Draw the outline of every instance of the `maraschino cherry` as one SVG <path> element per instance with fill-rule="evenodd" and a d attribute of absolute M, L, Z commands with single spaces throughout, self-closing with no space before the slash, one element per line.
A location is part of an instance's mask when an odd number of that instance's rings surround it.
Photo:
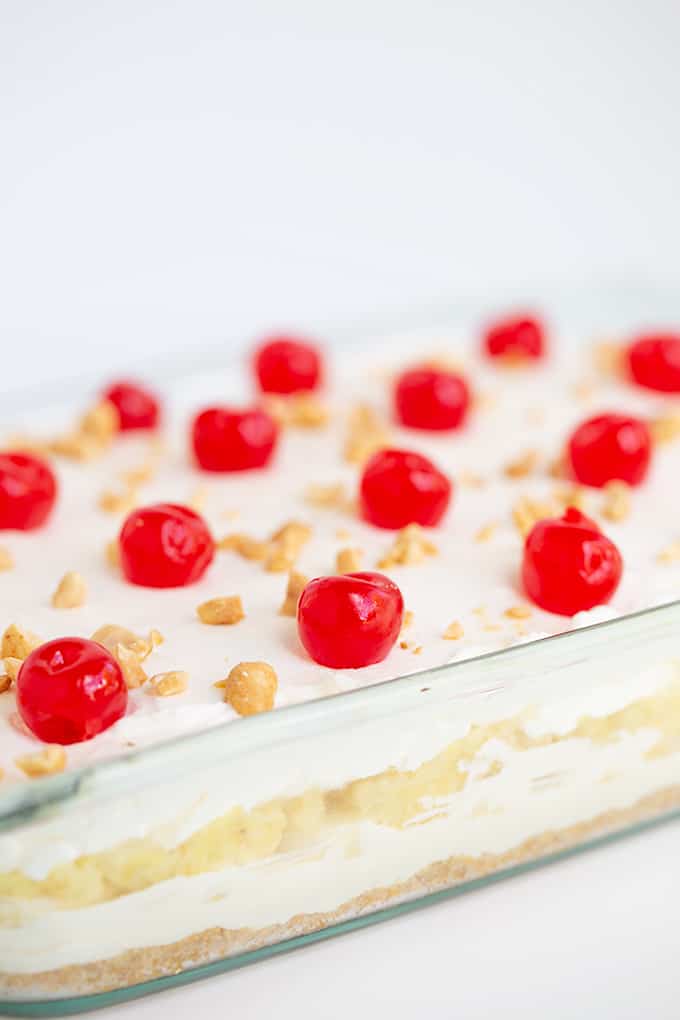
<path fill-rule="evenodd" d="M 646 477 L 651 459 L 652 443 L 650 432 L 646 423 L 635 417 L 617 414 L 601 414 L 585 421 L 574 430 L 567 444 L 567 455 L 574 477 L 583 484 L 600 488 L 612 480 L 622 480 L 632 486 L 640 484 Z"/>
<path fill-rule="evenodd" d="M 136 585 L 155 588 L 166 588 L 186 586 L 200 580 L 213 559 L 215 548 L 214 541 L 203 518 L 189 507 L 173 504 L 161 503 L 137 509 L 131 512 L 123 524 L 119 537 L 120 560 L 123 573 L 127 580 Z"/>
<path fill-rule="evenodd" d="M 450 480 L 427 458 L 416 453 L 397 449 L 385 449 L 374 454 L 366 464 L 360 482 L 360 508 L 363 518 L 373 524 L 386 529 L 399 529 L 411 523 L 416 523 L 425 526 L 435 526 L 440 522 L 450 502 L 452 487 Z"/>
<path fill-rule="evenodd" d="M 525 590 L 534 603 L 548 612 L 569 616 L 608 602 L 617 589 L 622 575 L 623 561 L 617 546 L 601 532 L 597 524 L 575 508 L 569 508 L 561 518 L 539 521 L 528 534 L 525 543 L 522 570 L 522 577 Z"/>
<path fill-rule="evenodd" d="M 0 456 L 0 530 L 33 530 L 43 525 L 48 518 L 56 501 L 57 489 L 56 479 L 49 465 L 42 459 L 32 454 L 19 452 L 2 452 Z"/>
<path fill-rule="evenodd" d="M 145 387 L 137 383 L 129 381 L 117 381 L 109 386 L 102 395 L 104 399 L 113 404 L 118 410 L 120 431 L 143 430 L 151 430 L 157 427 L 160 417 L 160 403 L 155 394 Z"/>
<path fill-rule="evenodd" d="M 320 353 L 316 347 L 307 341 L 288 336 L 276 336 L 270 338 L 261 345 L 255 353 L 254 366 L 260 388 L 263 392 L 286 395 L 303 391 L 310 391 L 318 388 L 322 380 L 322 361 Z"/>
<path fill-rule="evenodd" d="M 537 318 L 526 315 L 516 315 L 500 319 L 487 328 L 483 338 L 485 350 L 488 356 L 514 362 L 530 361 L 540 359 L 546 354 L 546 338 L 544 325 Z"/>
<path fill-rule="evenodd" d="M 268 464 L 274 451 L 278 436 L 278 426 L 270 414 L 264 410 L 257 408 L 242 410 L 224 407 L 211 407 L 201 412 L 194 421 L 192 428 L 192 443 L 196 460 L 203 470 L 215 472 L 228 472 L 262 468 Z"/>
<path fill-rule="evenodd" d="M 629 371 L 632 378 L 639 385 L 659 392 L 676 393 L 680 392 L 680 333 L 650 333 L 638 337 L 629 347 L 626 353 Z"/>
<path fill-rule="evenodd" d="M 16 683 L 17 705 L 20 716 L 31 731 L 41 740 L 49 743 L 66 745 L 91 739 L 108 728 L 125 714 L 128 697 L 127 687 L 119 664 L 105 648 L 96 642 L 76 637 L 65 637 L 47 642 L 30 653 L 20 668 Z"/>
<path fill-rule="evenodd" d="M 464 423 L 470 404 L 470 392 L 466 380 L 458 373 L 428 366 L 423 366 L 403 372 L 397 380 L 394 393 L 395 408 L 398 420 L 407 427 L 433 431 L 445 431 L 457 429 Z"/>
<path fill-rule="evenodd" d="M 401 629 L 403 616 L 403 597 L 397 585 L 383 574 L 372 572 L 362 572 L 336 576 L 321 577 L 309 582 L 300 596 L 297 612 L 298 630 L 301 642 L 312 659 L 323 666 L 339 669 L 364 667 L 381 661 L 386 657 L 394 645 Z"/>

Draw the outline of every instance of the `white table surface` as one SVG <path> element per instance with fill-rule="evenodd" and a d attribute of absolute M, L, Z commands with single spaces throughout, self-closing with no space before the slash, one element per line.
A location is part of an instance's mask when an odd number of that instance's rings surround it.
<path fill-rule="evenodd" d="M 387 1016 L 392 1020 L 487 1020 L 495 1016 L 510 1020 L 676 1020 L 680 1014 L 680 989 L 678 985 L 678 948 L 680 825 L 677 821 L 374 927 L 154 997 L 118 1007 L 99 1015 L 128 1020 L 179 1020 L 189 1016 L 289 1020 L 333 1020 Z"/>

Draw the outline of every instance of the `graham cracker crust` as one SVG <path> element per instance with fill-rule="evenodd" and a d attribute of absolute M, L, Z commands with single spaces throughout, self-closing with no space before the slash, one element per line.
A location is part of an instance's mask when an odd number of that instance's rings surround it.
<path fill-rule="evenodd" d="M 233 930 L 213 927 L 173 943 L 129 950 L 109 959 L 32 974 L 0 973 L 0 991 L 9 997 L 31 999 L 90 995 L 145 982 L 303 935 L 403 902 L 467 883 L 521 864 L 526 864 L 577 846 L 582 843 L 662 816 L 680 808 L 680 784 L 643 797 L 630 808 L 603 812 L 594 818 L 560 830 L 550 830 L 527 840 L 503 854 L 484 854 L 478 857 L 455 856 L 429 865 L 404 882 L 371 890 L 341 905 L 333 911 L 295 915 L 288 922 L 261 929 L 242 928 Z"/>

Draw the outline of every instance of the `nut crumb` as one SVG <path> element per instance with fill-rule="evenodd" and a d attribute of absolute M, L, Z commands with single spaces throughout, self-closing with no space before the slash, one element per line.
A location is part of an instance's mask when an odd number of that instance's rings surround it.
<path fill-rule="evenodd" d="M 248 716 L 272 709 L 278 684 L 276 672 L 270 665 L 264 662 L 241 662 L 232 668 L 224 684 L 224 698 L 240 716 Z"/>
<path fill-rule="evenodd" d="M 478 489 L 484 487 L 486 483 L 482 477 L 470 471 L 461 471 L 458 477 L 458 480 L 461 485 L 465 487 Z"/>
<path fill-rule="evenodd" d="M 11 682 L 15 682 L 23 662 L 22 659 L 9 656 L 4 659 L 4 668 L 8 677 Z"/>
<path fill-rule="evenodd" d="M 630 515 L 632 504 L 630 486 L 622 481 L 614 480 L 607 483 L 604 487 L 604 499 L 601 513 L 608 521 L 619 522 L 624 520 Z"/>
<path fill-rule="evenodd" d="M 320 428 L 326 425 L 330 418 L 330 413 L 326 405 L 315 395 L 311 393 L 301 393 L 288 396 L 269 396 L 265 401 L 265 408 L 279 425 L 303 428 Z"/>
<path fill-rule="evenodd" d="M 680 409 L 672 409 L 663 413 L 649 422 L 649 428 L 653 441 L 658 444 L 669 443 L 680 437 Z"/>
<path fill-rule="evenodd" d="M 414 619 L 414 613 L 410 610 L 406 610 L 403 615 L 401 630 L 402 632 L 406 630 L 412 626 Z"/>
<path fill-rule="evenodd" d="M 596 343 L 593 347 L 593 361 L 596 369 L 599 374 L 610 377 L 616 377 L 621 375 L 623 371 L 624 349 L 621 344 L 610 341 L 603 341 Z"/>
<path fill-rule="evenodd" d="M 139 656 L 130 648 L 125 645 L 118 643 L 115 647 L 113 654 L 120 666 L 128 689 L 135 689 L 143 685 L 148 678 L 146 673 L 142 666 Z"/>
<path fill-rule="evenodd" d="M 221 550 L 226 550 L 235 552 L 238 555 L 245 559 L 256 561 L 261 561 L 265 559 L 269 550 L 269 543 L 257 540 L 246 534 L 242 533 L 234 533 L 224 536 L 219 542 L 217 547 Z"/>
<path fill-rule="evenodd" d="M 462 625 L 459 621 L 455 620 L 447 627 L 443 634 L 443 638 L 447 640 L 458 640 L 464 636 L 464 630 Z"/>
<path fill-rule="evenodd" d="M 532 615 L 532 611 L 530 607 L 525 605 L 514 605 L 505 610 L 504 615 L 510 619 L 520 620 L 528 618 Z"/>
<path fill-rule="evenodd" d="M 312 529 L 306 524 L 294 520 L 288 522 L 275 531 L 270 538 L 269 549 L 264 566 L 268 572 L 282 572 L 290 570 L 293 566 L 303 547 L 311 539 Z"/>
<path fill-rule="evenodd" d="M 438 551 L 437 547 L 428 537 L 419 524 L 410 524 L 398 532 L 391 548 L 378 562 L 378 568 L 387 568 L 397 565 L 414 565 L 423 562 L 426 557 L 437 555 Z"/>
<path fill-rule="evenodd" d="M 149 680 L 145 689 L 147 693 L 154 696 L 163 697 L 173 696 L 182 693 L 187 690 L 189 681 L 189 674 L 184 671 L 170 671 L 153 675 Z"/>
<path fill-rule="evenodd" d="M 239 595 L 212 598 L 197 607 L 197 614 L 202 623 L 212 625 L 231 625 L 240 622 L 245 616 L 241 598 Z"/>
<path fill-rule="evenodd" d="M 417 655 L 421 654 L 423 650 L 423 646 L 421 645 L 416 645 L 412 650 L 413 655 Z"/>
<path fill-rule="evenodd" d="M 399 647 L 403 650 L 407 650 L 411 647 L 411 643 L 407 640 L 404 639 L 399 642 Z"/>
<path fill-rule="evenodd" d="M 110 567 L 117 569 L 120 567 L 120 548 L 118 538 L 109 541 L 106 545 L 105 550 L 106 560 Z"/>
<path fill-rule="evenodd" d="M 107 447 L 113 440 L 120 429 L 120 417 L 116 407 L 111 401 L 103 400 L 84 413 L 78 424 L 77 433 L 93 440 L 100 446 Z"/>
<path fill-rule="evenodd" d="M 6 673 L 4 674 L 0 674 L 0 694 L 5 693 L 10 690 L 13 682 L 11 677 Z"/>
<path fill-rule="evenodd" d="M 336 529 L 335 537 L 340 540 L 351 540 L 352 536 L 350 531 L 344 528 Z"/>
<path fill-rule="evenodd" d="M 41 639 L 30 630 L 11 624 L 5 629 L 0 642 L 0 658 L 15 658 L 23 661 L 33 650 L 42 644 Z"/>
<path fill-rule="evenodd" d="M 207 487 L 203 485 L 195 488 L 191 494 L 188 501 L 188 506 L 197 513 L 201 513 L 204 509 L 208 499 L 209 491 Z"/>
<path fill-rule="evenodd" d="M 346 547 L 337 551 L 336 562 L 336 572 L 339 574 L 346 574 L 360 571 L 361 567 L 362 552 L 359 548 L 353 547 Z"/>
<path fill-rule="evenodd" d="M 536 469 L 540 460 L 540 456 L 536 450 L 529 450 L 516 458 L 505 466 L 503 470 L 504 475 L 508 478 L 515 479 L 523 478 L 533 473 Z"/>
<path fill-rule="evenodd" d="M 133 489 L 128 489 L 123 492 L 118 492 L 111 490 L 104 490 L 99 497 L 97 506 L 102 510 L 108 513 L 126 513 L 133 509 L 137 501 L 136 491 Z"/>
<path fill-rule="evenodd" d="M 292 569 L 289 573 L 286 591 L 283 603 L 279 609 L 279 615 L 296 617 L 298 601 L 309 580 L 307 576 Z"/>
<path fill-rule="evenodd" d="M 61 579 L 57 587 L 52 596 L 51 601 L 52 606 L 56 608 L 76 608 L 84 605 L 87 597 L 87 586 L 85 581 L 79 573 L 74 571 L 68 571 Z"/>
<path fill-rule="evenodd" d="M 494 535 L 498 526 L 497 522 L 490 522 L 482 527 L 475 533 L 475 541 L 481 543 L 489 541 Z"/>
<path fill-rule="evenodd" d="M 149 461 L 134 468 L 127 469 L 121 473 L 120 477 L 125 486 L 132 489 L 136 489 L 137 487 L 147 483 L 153 479 L 157 468 L 153 462 Z"/>
<path fill-rule="evenodd" d="M 115 656 L 117 646 L 122 645 L 136 656 L 138 660 L 143 661 L 150 655 L 154 648 L 163 643 L 164 639 L 158 630 L 152 629 L 146 638 L 141 636 L 122 626 L 113 624 L 108 624 L 100 627 L 93 633 L 91 639 L 103 645 L 109 652 Z"/>
<path fill-rule="evenodd" d="M 513 522 L 522 537 L 526 537 L 538 521 L 554 517 L 559 512 L 553 503 L 543 500 L 536 500 L 523 495 L 514 505 L 512 511 Z"/>
<path fill-rule="evenodd" d="M 63 771 L 66 765 L 66 753 L 61 745 L 46 745 L 41 751 L 22 756 L 14 760 L 16 765 L 30 778 L 37 778 L 57 773 Z"/>
<path fill-rule="evenodd" d="M 363 465 L 373 454 L 389 445 L 390 439 L 390 433 L 386 425 L 375 410 L 368 405 L 360 404 L 353 409 L 350 415 L 347 435 L 344 448 L 344 458 L 348 463 Z"/>
<path fill-rule="evenodd" d="M 306 489 L 304 497 L 307 503 L 314 506 L 324 508 L 334 508 L 341 509 L 346 507 L 347 501 L 344 483 L 338 483 L 326 485 L 312 484 Z"/>
<path fill-rule="evenodd" d="M 665 547 L 658 553 L 657 560 L 659 563 L 668 564 L 680 562 L 680 540 L 676 540 Z"/>
<path fill-rule="evenodd" d="M 0 546 L 0 572 L 11 570 L 14 566 L 14 560 L 9 550 L 5 546 Z"/>

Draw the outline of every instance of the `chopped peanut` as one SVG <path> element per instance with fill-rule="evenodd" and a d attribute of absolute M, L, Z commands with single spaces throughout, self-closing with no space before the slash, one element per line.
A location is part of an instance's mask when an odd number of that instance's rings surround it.
<path fill-rule="evenodd" d="M 269 545 L 269 551 L 265 560 L 265 570 L 272 572 L 281 572 L 290 570 L 302 549 L 311 537 L 312 532 L 309 526 L 297 521 L 290 521 L 278 529 L 271 537 Z"/>
<path fill-rule="evenodd" d="M 123 492 L 117 492 L 110 490 L 106 490 L 101 493 L 98 502 L 98 507 L 102 510 L 109 513 L 126 513 L 133 509 L 137 501 L 136 491 L 131 488 Z"/>
<path fill-rule="evenodd" d="M 289 574 L 285 597 L 283 602 L 279 610 L 280 615 L 295 617 L 297 614 L 297 607 L 300 596 L 307 584 L 309 579 L 305 575 L 292 569 Z"/>
<path fill-rule="evenodd" d="M 486 484 L 484 479 L 480 476 L 470 471 L 461 471 L 458 477 L 458 481 L 462 486 L 470 488 L 482 488 Z"/>
<path fill-rule="evenodd" d="M 334 483 L 336 484 L 322 485 L 315 484 L 309 486 L 305 493 L 305 501 L 311 505 L 319 507 L 329 508 L 345 508 L 347 500 L 345 492 L 345 487 L 343 483 Z"/>
<path fill-rule="evenodd" d="M 170 672 L 160 673 L 151 677 L 145 690 L 149 694 L 160 697 L 165 697 L 172 696 L 183 693 L 188 688 L 189 676 L 187 672 L 181 671 L 168 671 Z"/>
<path fill-rule="evenodd" d="M 0 571 L 6 571 L 12 569 L 14 566 L 14 560 L 9 550 L 5 546 L 0 546 Z"/>
<path fill-rule="evenodd" d="M 77 431 L 80 435 L 91 438 L 104 447 L 109 444 L 119 431 L 120 421 L 118 410 L 112 402 L 104 400 L 87 411 L 80 420 Z"/>
<path fill-rule="evenodd" d="M 397 565 L 411 565 L 420 563 L 428 556 L 437 555 L 438 551 L 436 546 L 427 536 L 419 524 L 410 524 L 397 533 L 392 547 L 378 563 L 379 568 L 387 568 Z"/>
<path fill-rule="evenodd" d="M 63 771 L 66 765 L 66 753 L 61 745 L 46 745 L 41 751 L 20 757 L 15 760 L 15 764 L 30 778 L 37 778 L 57 773 Z"/>
<path fill-rule="evenodd" d="M 115 569 L 119 568 L 120 564 L 120 548 L 118 539 L 116 538 L 107 543 L 105 552 L 107 561 L 110 566 Z"/>
<path fill-rule="evenodd" d="M 490 522 L 479 529 L 475 535 L 475 541 L 481 543 L 489 541 L 495 533 L 498 527 L 497 522 Z"/>
<path fill-rule="evenodd" d="M 70 433 L 55 438 L 49 445 L 50 452 L 70 459 L 81 461 L 89 461 L 101 454 L 101 445 L 92 437 L 76 433 Z"/>
<path fill-rule="evenodd" d="M 371 407 L 362 404 L 355 407 L 350 416 L 348 433 L 345 444 L 344 457 L 347 462 L 355 464 L 362 464 L 377 451 L 386 447 L 390 441 L 390 432 L 379 416 Z"/>
<path fill-rule="evenodd" d="M 306 393 L 301 393 L 288 396 L 269 396 L 265 402 L 266 408 L 279 425 L 306 428 L 318 428 L 326 425 L 330 417 L 328 409 L 314 394 Z"/>
<path fill-rule="evenodd" d="M 355 547 L 346 547 L 338 551 L 336 558 L 336 572 L 340 574 L 352 573 L 361 570 L 361 565 L 362 551 Z"/>
<path fill-rule="evenodd" d="M 4 667 L 7 675 L 12 682 L 16 681 L 18 674 L 23 662 L 23 660 L 19 658 L 9 656 L 4 658 Z"/>
<path fill-rule="evenodd" d="M 235 710 L 239 715 L 246 716 L 273 709 L 278 682 L 276 673 L 270 665 L 264 662 L 241 662 L 230 671 L 224 686 L 224 698 Z"/>
<path fill-rule="evenodd" d="M 649 422 L 649 428 L 654 442 L 659 444 L 671 442 L 680 437 L 680 409 L 671 409 Z"/>
<path fill-rule="evenodd" d="M 245 617 L 241 597 L 236 595 L 230 596 L 218 597 L 208 600 L 197 607 L 197 614 L 202 622 L 211 625 L 229 625 L 238 623 Z"/>
<path fill-rule="evenodd" d="M 143 685 L 148 678 L 146 673 L 141 664 L 140 658 L 132 649 L 118 642 L 113 653 L 121 668 L 126 685 L 130 689 L 135 689 Z"/>
<path fill-rule="evenodd" d="M 189 507 L 199 514 L 204 510 L 209 495 L 209 491 L 206 486 L 198 486 L 193 491 L 189 498 L 188 503 Z"/>
<path fill-rule="evenodd" d="M 657 556 L 657 561 L 666 564 L 680 562 L 680 540 L 676 540 L 661 550 Z"/>
<path fill-rule="evenodd" d="M 269 543 L 265 541 L 260 541 L 242 533 L 233 533 L 225 536 L 218 542 L 218 548 L 222 550 L 226 550 L 234 552 L 243 558 L 250 560 L 260 561 L 265 559 L 269 551 Z"/>
<path fill-rule="evenodd" d="M 410 610 L 406 610 L 403 615 L 402 623 L 401 628 L 401 633 L 407 629 L 412 625 L 414 618 L 414 613 Z"/>
<path fill-rule="evenodd" d="M 30 653 L 42 643 L 39 637 L 27 629 L 21 628 L 15 624 L 11 624 L 4 632 L 0 644 L 0 658 L 16 658 L 23 661 Z"/>
<path fill-rule="evenodd" d="M 609 341 L 605 341 L 595 344 L 593 350 L 593 358 L 596 370 L 602 375 L 611 377 L 620 375 L 622 371 L 623 367 L 624 348 L 620 344 Z"/>
<path fill-rule="evenodd" d="M 154 464 L 150 461 L 133 468 L 129 469 L 121 473 L 120 477 L 124 484 L 129 488 L 134 489 L 150 481 L 154 476 L 156 468 Z"/>
<path fill-rule="evenodd" d="M 72 571 L 68 571 L 62 578 L 52 596 L 51 602 L 53 607 L 58 608 L 76 608 L 81 606 L 85 603 L 87 595 L 87 585 L 83 578 L 78 572 Z"/>
<path fill-rule="evenodd" d="M 463 637 L 464 631 L 462 624 L 456 620 L 451 623 L 446 629 L 443 634 L 443 638 L 447 640 L 457 640 Z"/>
<path fill-rule="evenodd" d="M 525 605 L 516 605 L 506 609 L 504 614 L 507 618 L 519 620 L 525 619 L 531 616 L 532 612 L 531 608 Z"/>
<path fill-rule="evenodd" d="M 522 478 L 527 476 L 535 471 L 539 462 L 539 454 L 534 450 L 529 450 L 517 458 L 507 464 L 504 469 L 504 473 L 506 477 L 514 479 Z"/>
<path fill-rule="evenodd" d="M 116 647 L 120 645 L 133 652 L 140 661 L 144 661 L 155 647 L 163 643 L 163 636 L 156 630 L 152 628 L 147 638 L 141 636 L 122 626 L 109 624 L 98 628 L 92 636 L 93 640 L 103 645 L 110 653 L 115 655 Z"/>
<path fill-rule="evenodd" d="M 11 687 L 13 682 L 11 677 L 7 674 L 0 674 L 0 694 L 7 692 Z"/>
<path fill-rule="evenodd" d="M 512 514 L 514 523 L 522 537 L 526 537 L 533 527 L 538 521 L 553 517 L 559 512 L 553 503 L 537 500 L 524 496 L 513 507 Z"/>
<path fill-rule="evenodd" d="M 630 488 L 628 484 L 622 481 L 610 481 L 604 487 L 604 502 L 602 508 L 602 515 L 607 519 L 613 522 L 619 522 L 625 520 L 630 514 L 632 505 Z"/>

